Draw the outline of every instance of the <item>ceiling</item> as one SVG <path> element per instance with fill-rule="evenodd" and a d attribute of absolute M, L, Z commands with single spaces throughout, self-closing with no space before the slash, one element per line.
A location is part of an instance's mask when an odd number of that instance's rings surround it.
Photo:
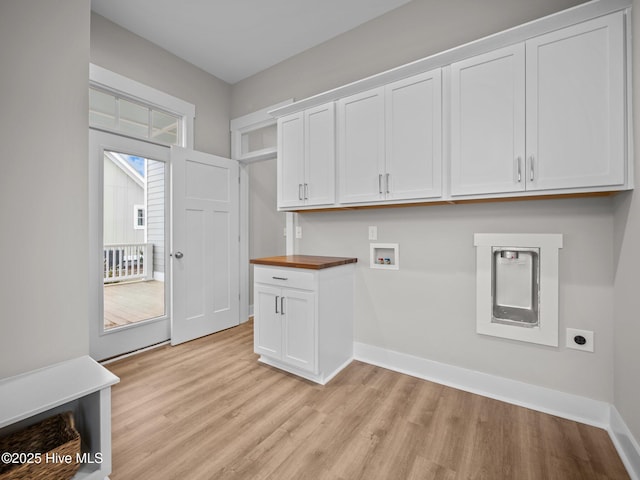
<path fill-rule="evenodd" d="M 411 0 L 158 0 L 91 0 L 92 10 L 128 30 L 144 38 L 225 81 L 233 84 L 400 6 Z"/>

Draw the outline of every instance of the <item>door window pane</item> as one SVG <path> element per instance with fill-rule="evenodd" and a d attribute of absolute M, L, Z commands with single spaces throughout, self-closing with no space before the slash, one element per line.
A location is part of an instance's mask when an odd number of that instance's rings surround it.
<path fill-rule="evenodd" d="M 103 258 L 104 328 L 108 330 L 163 316 L 165 315 L 165 183 L 166 163 L 112 151 L 104 151 Z"/>

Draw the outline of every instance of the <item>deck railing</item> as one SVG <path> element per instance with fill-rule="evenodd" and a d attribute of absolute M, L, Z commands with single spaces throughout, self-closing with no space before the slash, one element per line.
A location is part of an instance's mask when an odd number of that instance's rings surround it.
<path fill-rule="evenodd" d="M 143 243 L 141 244 L 116 244 L 104 245 L 103 252 L 103 279 L 104 283 L 110 283 L 140 279 L 153 280 L 153 244 L 149 243 Z"/>

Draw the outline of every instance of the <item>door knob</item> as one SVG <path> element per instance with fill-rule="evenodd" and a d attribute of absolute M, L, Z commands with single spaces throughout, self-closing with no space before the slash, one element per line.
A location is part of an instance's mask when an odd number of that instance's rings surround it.
<path fill-rule="evenodd" d="M 179 251 L 174 254 L 174 255 L 176 259 L 180 259 L 184 256 L 182 252 Z"/>

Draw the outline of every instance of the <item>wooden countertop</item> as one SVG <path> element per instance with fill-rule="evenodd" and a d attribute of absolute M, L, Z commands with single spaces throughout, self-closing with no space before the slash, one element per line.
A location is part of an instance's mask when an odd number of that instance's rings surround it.
<path fill-rule="evenodd" d="M 357 258 L 343 257 L 314 256 L 306 255 L 289 255 L 287 256 L 279 256 L 259 258 L 250 260 L 250 264 L 254 264 L 296 268 L 312 269 L 316 270 L 338 266 L 357 262 Z"/>

